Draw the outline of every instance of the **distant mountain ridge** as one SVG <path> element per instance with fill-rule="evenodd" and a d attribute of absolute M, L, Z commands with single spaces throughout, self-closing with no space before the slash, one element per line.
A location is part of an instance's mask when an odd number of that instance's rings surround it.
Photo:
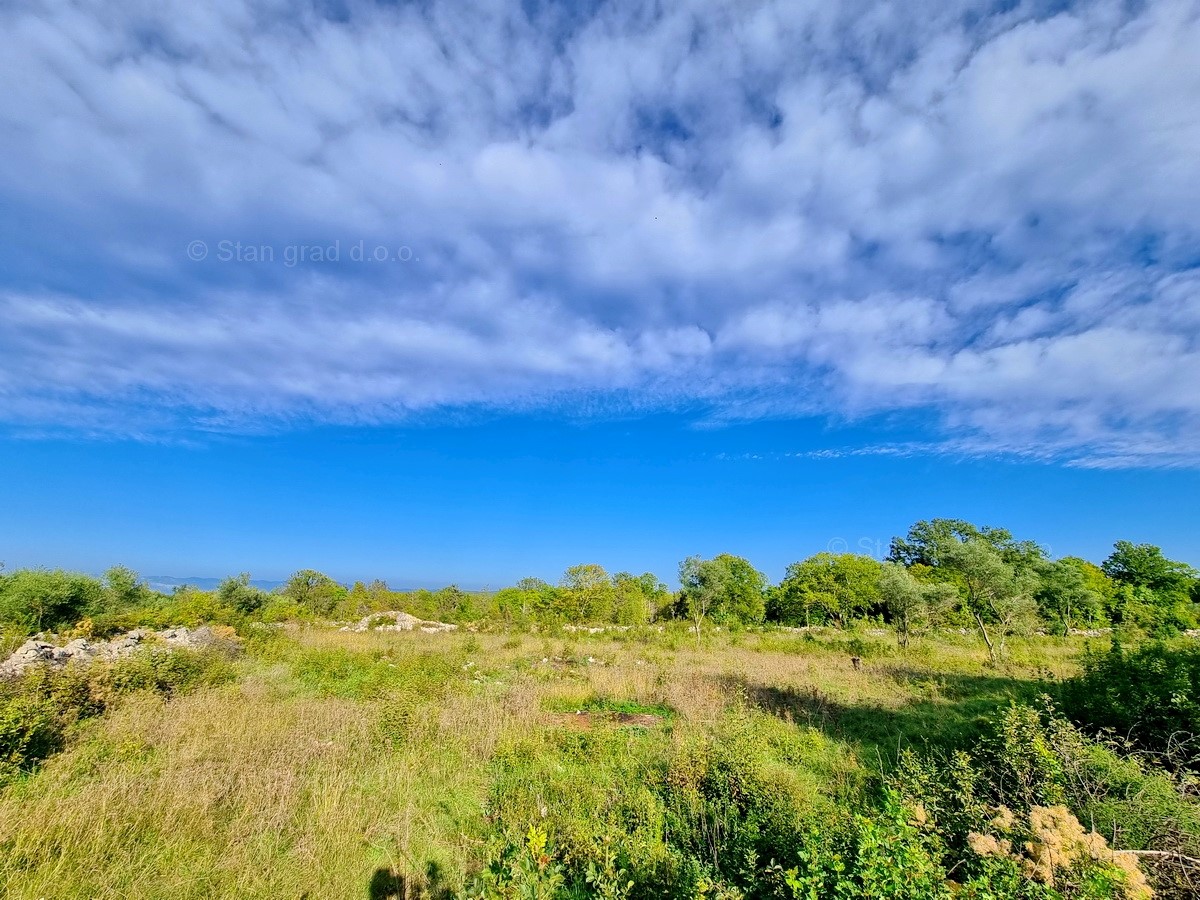
<path fill-rule="evenodd" d="M 224 578 L 204 577 L 179 577 L 164 575 L 147 575 L 142 579 L 154 590 L 163 593 L 170 593 L 185 584 L 204 591 L 214 590 Z M 249 584 L 267 591 L 271 591 L 285 584 L 284 581 L 252 579 Z"/>
<path fill-rule="evenodd" d="M 176 588 L 186 585 L 205 591 L 213 591 L 225 578 L 189 576 L 190 577 L 180 577 L 165 575 L 146 575 L 141 579 L 153 589 L 161 593 L 172 593 Z M 251 579 L 249 584 L 269 592 L 281 587 L 287 583 L 283 580 Z M 423 589 L 418 587 L 390 588 L 395 593 L 408 593 Z M 464 590 L 488 590 L 485 588 L 475 588 L 459 586 Z M 342 585 L 349 588 L 349 583 Z"/>

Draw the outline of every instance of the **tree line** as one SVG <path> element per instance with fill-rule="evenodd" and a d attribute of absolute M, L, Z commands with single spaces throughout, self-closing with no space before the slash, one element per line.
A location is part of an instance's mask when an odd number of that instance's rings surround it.
<path fill-rule="evenodd" d="M 497 591 L 465 591 L 453 584 L 439 590 L 393 591 L 382 581 L 344 585 L 315 570 L 300 570 L 272 593 L 252 585 L 248 574 L 229 577 L 210 593 L 185 586 L 167 596 L 153 591 L 130 570 L 118 565 L 99 578 L 56 570 L 0 571 L 0 628 L 23 633 L 77 626 L 81 620 L 96 629 L 251 618 L 267 622 L 317 618 L 347 619 L 390 608 L 451 622 L 490 621 L 513 626 L 574 623 L 640 625 L 668 620 L 687 620 L 698 633 L 706 626 L 744 627 L 762 625 L 846 627 L 865 620 L 892 625 L 902 646 L 937 626 L 972 628 L 993 656 L 1001 654 L 1010 635 L 1040 629 L 1066 635 L 1071 629 L 1124 625 L 1163 635 L 1200 627 L 1200 574 L 1188 564 L 1168 559 L 1157 546 L 1120 541 L 1099 565 L 1077 557 L 1051 559 L 1036 542 L 1016 539 L 1008 530 L 944 518 L 916 522 L 905 535 L 894 538 L 883 561 L 863 554 L 821 552 L 788 566 L 784 578 L 776 585 L 744 558 L 724 553 L 711 558 L 689 557 L 678 565 L 679 590 L 672 590 L 654 574 L 610 573 L 596 563 L 571 566 L 556 584 L 530 577 Z"/>

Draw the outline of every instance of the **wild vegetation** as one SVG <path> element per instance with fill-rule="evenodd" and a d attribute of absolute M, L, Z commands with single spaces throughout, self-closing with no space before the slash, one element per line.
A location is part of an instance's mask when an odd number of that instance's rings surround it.
<path fill-rule="evenodd" d="M 176 625 L 213 624 L 223 640 L 204 651 L 168 650 L 153 643 L 126 659 L 33 669 L 0 684 L 0 883 L 13 898 L 302 897 L 650 898 L 1127 898 L 1195 896 L 1200 879 L 1199 641 L 1185 633 L 1196 625 L 1196 572 L 1149 547 L 1121 542 L 1101 565 L 1056 559 L 1000 530 L 935 519 L 894 540 L 888 560 L 824 553 L 793 565 L 777 586 L 737 556 L 684 560 L 676 592 L 653 576 L 609 575 L 597 565 L 573 567 L 556 586 L 532 578 L 492 594 L 458 590 L 394 592 L 381 582 L 346 586 L 307 570 L 270 594 L 235 576 L 215 590 L 158 595 L 121 567 L 98 579 L 63 572 L 17 571 L 0 575 L 0 621 L 9 650 L 37 630 L 67 638 Z M 460 624 L 459 631 L 436 634 L 341 630 L 338 624 L 389 608 Z"/>

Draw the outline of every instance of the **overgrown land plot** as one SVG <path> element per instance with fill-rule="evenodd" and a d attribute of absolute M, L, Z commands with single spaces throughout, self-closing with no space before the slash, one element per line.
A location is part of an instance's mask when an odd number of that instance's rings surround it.
<path fill-rule="evenodd" d="M 280 595 L 257 594 L 245 577 L 215 591 L 155 597 L 129 573 L 116 569 L 103 583 L 47 571 L 0 575 L 0 618 L 7 614 L 4 656 L 18 650 L 0 682 L 0 893 L 6 898 L 651 898 L 1045 898 L 1200 897 L 1200 799 L 1197 744 L 1200 644 L 1192 635 L 1132 620 L 1157 595 L 1127 591 L 1125 613 L 1076 593 L 1093 621 L 1054 628 L 1044 591 L 1011 562 L 997 561 L 960 534 L 927 561 L 817 558 L 800 563 L 773 589 L 735 558 L 684 561 L 681 585 L 641 621 L 620 625 L 622 602 L 638 610 L 657 580 L 623 595 L 605 573 L 569 571 L 560 587 L 529 583 L 511 590 L 509 616 L 479 613 L 496 595 L 399 596 L 376 586 L 376 603 L 303 572 Z M 1041 605 L 1036 628 L 1007 627 L 995 602 L 1003 584 Z M 39 596 L 43 641 L 11 615 Z M 418 614 L 458 618 L 458 628 L 396 612 L 402 602 Z M 533 615 L 539 595 L 575 611 Z M 851 584 L 870 592 L 880 609 L 856 608 Z M 69 626 L 82 596 L 94 613 Z M 1174 617 L 1187 615 L 1180 595 L 1170 594 Z"/>

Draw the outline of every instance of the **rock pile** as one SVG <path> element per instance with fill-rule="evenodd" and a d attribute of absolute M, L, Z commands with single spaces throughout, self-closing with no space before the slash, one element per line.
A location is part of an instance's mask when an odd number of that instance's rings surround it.
<path fill-rule="evenodd" d="M 93 641 L 81 637 L 61 646 L 55 645 L 39 636 L 26 641 L 0 665 L 0 678 L 13 677 L 36 665 L 46 663 L 54 667 L 61 667 L 73 662 L 88 662 L 94 660 L 115 660 L 129 655 L 144 645 L 157 643 L 173 648 L 197 648 L 211 645 L 222 640 L 207 625 L 194 629 L 179 627 L 156 632 L 143 629 L 134 630 L 107 641 Z"/>
<path fill-rule="evenodd" d="M 353 632 L 382 631 L 419 631 L 430 634 L 457 630 L 457 625 L 433 621 L 423 620 L 401 611 L 387 611 L 368 615 L 352 625 L 344 626 L 339 630 Z"/>

